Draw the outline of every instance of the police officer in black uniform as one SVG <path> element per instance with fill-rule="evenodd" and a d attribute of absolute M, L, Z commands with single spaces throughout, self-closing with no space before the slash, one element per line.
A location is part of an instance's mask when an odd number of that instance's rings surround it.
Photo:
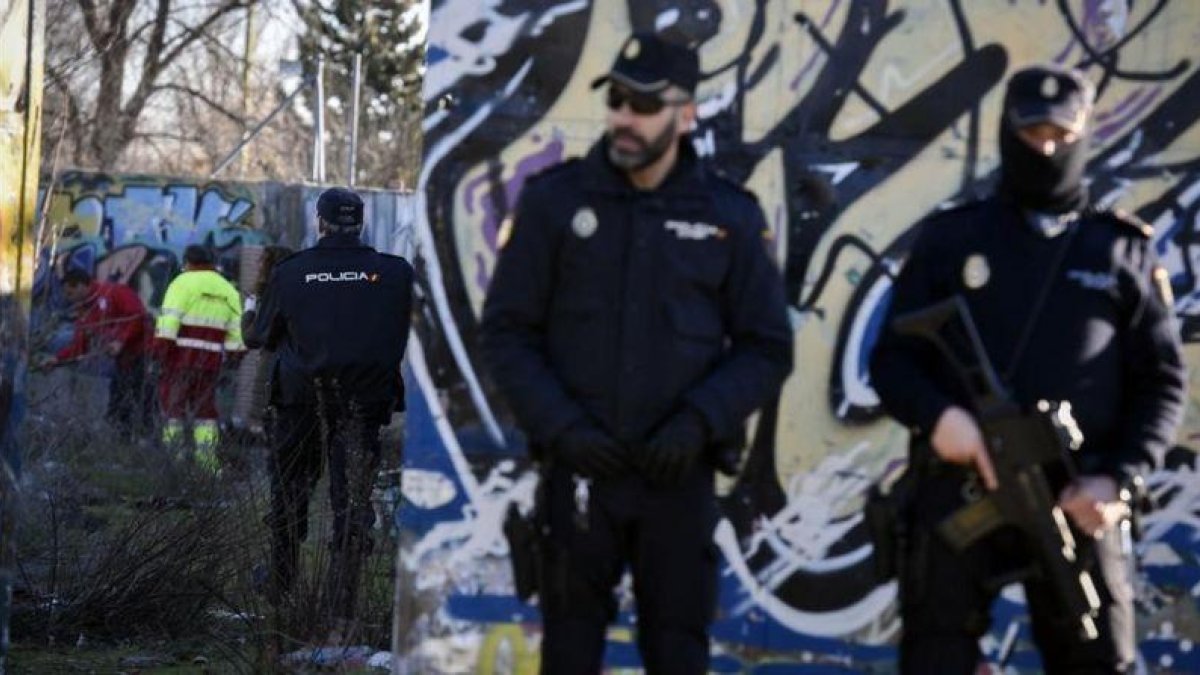
<path fill-rule="evenodd" d="M 607 624 L 616 616 L 614 589 L 628 565 L 633 575 L 640 652 L 649 673 L 704 673 L 709 662 L 708 628 L 715 610 L 718 555 L 711 540 L 718 515 L 714 492 L 714 467 L 721 447 L 739 436 L 746 418 L 774 394 L 791 368 L 792 339 L 780 275 L 767 252 L 768 227 L 753 195 L 717 175 L 699 160 L 686 137 L 694 122 L 698 61 L 695 52 L 648 33 L 627 40 L 609 73 L 592 86 L 607 86 L 607 132 L 583 159 L 571 160 L 528 181 L 521 195 L 510 237 L 500 256 L 483 312 L 482 343 L 491 371 L 542 465 L 548 536 L 545 543 L 540 598 L 544 622 L 542 673 L 596 673 L 601 669 Z"/>
<path fill-rule="evenodd" d="M 1000 128 L 1001 182 L 994 198 L 936 214 L 925 223 L 895 284 L 888 320 L 958 294 L 967 300 L 988 356 L 1019 403 L 1028 408 L 1040 400 L 1068 401 L 1085 440 L 1074 457 L 1078 478 L 1058 478 L 1059 499 L 1100 593 L 1099 639 L 1083 640 L 1076 622 L 1062 621 L 1043 582 L 1035 577 L 1024 581 L 1035 641 L 1048 673 L 1125 673 L 1135 661 L 1131 547 L 1118 528 L 1128 509 L 1118 500 L 1119 488 L 1158 464 L 1173 440 L 1182 416 L 1186 381 L 1167 275 L 1154 256 L 1151 228 L 1130 215 L 1090 207 L 1084 181 L 1094 89 L 1078 71 L 1036 66 L 1016 73 L 1008 83 Z M 873 383 L 889 413 L 912 430 L 909 466 L 922 467 L 910 516 L 914 533 L 900 578 L 902 620 L 901 671 L 905 673 L 973 673 L 980 656 L 978 640 L 988 627 L 990 606 L 1005 575 L 1028 561 L 1022 541 L 1003 528 L 958 555 L 933 531 L 939 521 L 966 503 L 975 481 L 993 489 L 997 483 L 977 425 L 952 372 L 928 343 L 887 331 L 874 351 L 871 364 Z"/>
<path fill-rule="evenodd" d="M 403 388 L 399 370 L 409 334 L 413 269 L 403 258 L 380 253 L 362 243 L 363 201 L 348 189 L 334 188 L 321 193 L 317 205 L 319 239 L 316 245 L 279 261 L 272 271 L 259 312 L 244 317 L 246 345 L 277 352 L 271 379 L 270 404 L 273 408 L 269 465 L 272 495 L 268 524 L 271 531 L 270 591 L 276 599 L 291 589 L 297 571 L 299 543 L 306 537 L 309 501 L 325 462 L 329 470 L 329 488 L 333 520 L 325 605 L 335 622 L 352 619 L 360 568 L 371 547 L 370 530 L 375 518 L 369 499 L 380 460 L 380 427 L 388 423 L 394 410 L 402 410 Z"/>

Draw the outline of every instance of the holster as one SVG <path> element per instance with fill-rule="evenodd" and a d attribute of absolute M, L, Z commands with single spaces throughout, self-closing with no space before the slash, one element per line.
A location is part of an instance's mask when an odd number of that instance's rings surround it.
<path fill-rule="evenodd" d="M 503 532 L 508 543 L 516 596 L 522 601 L 527 602 L 540 590 L 540 579 L 542 575 L 542 555 L 545 500 L 544 499 L 546 477 L 541 475 L 536 493 L 534 509 L 529 514 L 523 514 L 515 502 L 509 504 L 503 524 Z"/>

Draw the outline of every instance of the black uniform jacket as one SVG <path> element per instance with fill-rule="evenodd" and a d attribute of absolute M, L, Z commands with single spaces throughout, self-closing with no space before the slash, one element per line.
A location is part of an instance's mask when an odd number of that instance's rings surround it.
<path fill-rule="evenodd" d="M 1071 227 L 1078 229 L 1049 239 L 1036 232 L 1012 203 L 1000 197 L 939 213 L 925 223 L 895 284 L 887 321 L 958 293 L 966 299 L 995 370 L 1012 374 L 1006 382 L 1020 404 L 1029 408 L 1039 400 L 1069 401 L 1085 437 L 1077 461 L 1082 472 L 1111 475 L 1119 481 L 1159 463 L 1172 442 L 1184 409 L 1186 376 L 1165 270 L 1157 263 L 1147 225 L 1122 213 L 1086 211 Z M 941 412 L 952 403 L 968 407 L 963 392 L 943 359 L 924 341 L 900 337 L 886 328 L 871 358 L 871 380 L 888 413 L 913 429 L 915 441 L 930 433 Z M 1014 354 L 1044 283 L 1052 283 L 1019 362 L 1014 365 Z M 1048 280 L 1054 258 L 1062 246 L 1067 246 L 1057 272 Z"/>
<path fill-rule="evenodd" d="M 608 162 L 603 139 L 581 160 L 571 160 L 528 181 L 519 200 L 511 236 L 500 256 L 483 311 L 482 334 L 485 359 L 520 423 L 533 442 L 543 444 L 586 415 L 623 443 L 641 442 L 663 420 L 686 404 L 701 412 L 715 439 L 736 438 L 746 418 L 775 394 L 791 368 L 792 339 L 780 275 L 767 252 L 765 220 L 752 194 L 708 170 L 684 141 L 677 166 L 657 190 L 638 191 Z"/>
<path fill-rule="evenodd" d="M 380 253 L 362 243 L 355 234 L 333 234 L 322 237 L 314 247 L 295 253 L 275 264 L 258 313 L 247 326 L 244 337 L 247 347 L 274 350 L 278 356 L 272 375 L 272 403 L 289 406 L 307 401 L 314 378 L 336 379 L 343 395 L 366 403 L 402 402 L 403 387 L 399 370 L 409 334 L 412 299 L 413 267 L 402 258 Z"/>

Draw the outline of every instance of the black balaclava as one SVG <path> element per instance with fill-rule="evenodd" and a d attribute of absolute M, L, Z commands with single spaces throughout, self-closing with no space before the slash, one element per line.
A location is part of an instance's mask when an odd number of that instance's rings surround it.
<path fill-rule="evenodd" d="M 1094 94 L 1092 85 L 1077 71 L 1055 67 L 1039 66 L 1020 71 L 1010 79 L 1005 99 L 1000 131 L 1001 177 L 1000 189 L 1024 209 L 1044 213 L 1064 213 L 1081 210 L 1087 204 L 1087 191 L 1083 181 L 1087 161 L 1089 122 Z M 1041 122 L 1052 122 L 1077 134 L 1075 143 L 1059 144 L 1052 156 L 1045 156 L 1022 141 L 1017 134 L 1017 129 Z"/>

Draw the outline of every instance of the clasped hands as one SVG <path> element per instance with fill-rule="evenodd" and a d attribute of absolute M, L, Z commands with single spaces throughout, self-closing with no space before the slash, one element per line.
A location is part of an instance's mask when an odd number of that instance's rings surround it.
<path fill-rule="evenodd" d="M 642 447 L 632 448 L 618 441 L 588 419 L 577 421 L 555 439 L 551 448 L 553 459 L 585 477 L 600 479 L 612 478 L 635 470 L 657 485 L 679 485 L 703 455 L 708 438 L 707 427 L 700 413 L 687 406 L 669 418 L 652 433 L 648 441 Z"/>

